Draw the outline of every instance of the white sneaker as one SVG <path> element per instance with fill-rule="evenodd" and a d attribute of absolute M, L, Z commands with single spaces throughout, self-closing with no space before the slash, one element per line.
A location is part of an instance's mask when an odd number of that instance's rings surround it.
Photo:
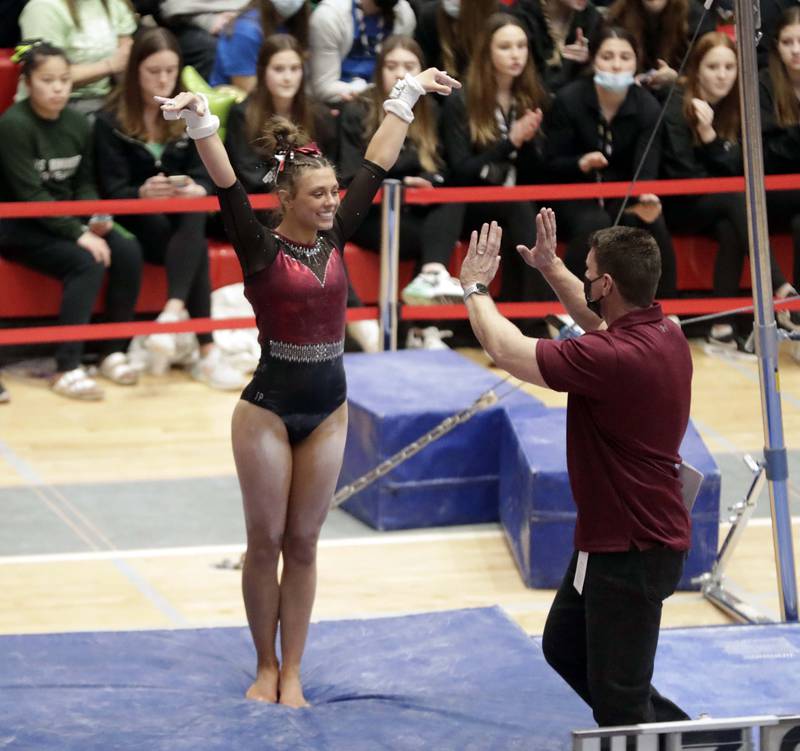
<path fill-rule="evenodd" d="M 215 347 L 205 356 L 200 358 L 191 369 L 191 375 L 194 379 L 204 383 L 213 388 L 221 390 L 237 390 L 243 387 L 245 383 L 245 378 L 242 372 L 234 368 L 230 364 L 221 354 L 219 349 Z"/>
<path fill-rule="evenodd" d="M 449 349 L 448 345 L 443 341 L 444 338 L 453 337 L 453 332 L 449 330 L 441 330 L 434 326 L 430 326 L 425 328 L 413 328 L 409 329 L 406 341 L 406 349 L 419 349 L 438 350 Z"/>
<path fill-rule="evenodd" d="M 147 336 L 145 343 L 145 347 L 150 354 L 156 357 L 160 361 L 165 360 L 169 362 L 175 357 L 177 346 L 176 339 L 178 335 L 171 333 L 157 333 Z M 188 319 L 188 313 L 184 310 L 179 314 L 163 311 L 156 319 L 157 322 L 166 323 L 171 323 L 186 320 Z"/>
<path fill-rule="evenodd" d="M 436 263 L 436 268 L 421 272 L 401 291 L 401 299 L 408 305 L 421 305 L 454 302 L 461 302 L 463 298 L 463 290 L 458 280 L 452 277 L 444 266 Z"/>
<path fill-rule="evenodd" d="M 347 330 L 350 335 L 359 345 L 364 353 L 373 353 L 381 351 L 381 331 L 377 320 L 371 319 L 369 320 L 363 320 L 353 321 L 347 324 Z"/>

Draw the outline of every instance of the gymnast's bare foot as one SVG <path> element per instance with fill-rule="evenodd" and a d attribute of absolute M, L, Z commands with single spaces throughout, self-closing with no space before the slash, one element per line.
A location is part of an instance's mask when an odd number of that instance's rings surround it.
<path fill-rule="evenodd" d="M 293 671 L 281 671 L 280 678 L 280 694 L 279 703 L 283 705 L 298 709 L 311 706 L 306 700 L 303 693 L 299 672 Z"/>
<path fill-rule="evenodd" d="M 255 681 L 246 692 L 246 698 L 248 699 L 270 703 L 276 703 L 278 698 L 278 684 L 279 670 L 277 665 L 273 667 L 259 668 L 257 672 L 257 676 Z"/>

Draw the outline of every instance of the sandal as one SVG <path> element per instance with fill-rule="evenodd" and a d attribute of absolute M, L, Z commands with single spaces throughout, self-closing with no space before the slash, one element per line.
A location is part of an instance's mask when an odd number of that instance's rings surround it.
<path fill-rule="evenodd" d="M 126 355 L 122 352 L 114 352 L 103 359 L 99 367 L 100 373 L 105 377 L 115 383 L 121 385 L 133 385 L 137 383 L 139 375 L 138 371 L 130 364 Z"/>
<path fill-rule="evenodd" d="M 96 401 L 103 399 L 104 393 L 102 389 L 93 378 L 89 377 L 85 371 L 81 368 L 77 368 L 72 370 L 64 372 L 52 382 L 51 389 L 58 394 L 66 397 L 86 401 Z"/>

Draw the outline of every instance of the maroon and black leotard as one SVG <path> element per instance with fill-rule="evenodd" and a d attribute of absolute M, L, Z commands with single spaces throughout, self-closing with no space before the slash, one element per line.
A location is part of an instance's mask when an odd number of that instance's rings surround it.
<path fill-rule="evenodd" d="M 342 252 L 345 243 L 362 221 L 386 173 L 382 168 L 365 160 L 349 188 L 335 216 L 332 229 L 320 232 L 314 246 L 296 243 L 263 226 L 255 216 L 244 189 L 238 181 L 229 188 L 219 190 L 221 212 L 227 233 L 235 249 L 244 274 L 246 296 L 254 308 L 262 352 L 260 362 L 253 379 L 244 390 L 241 398 L 278 414 L 286 425 L 291 445 L 301 441 L 346 400 L 346 384 L 343 360 L 347 283 Z"/>

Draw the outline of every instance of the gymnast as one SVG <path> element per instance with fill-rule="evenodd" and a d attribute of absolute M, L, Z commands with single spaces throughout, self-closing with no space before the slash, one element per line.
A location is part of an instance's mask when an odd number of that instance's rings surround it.
<path fill-rule="evenodd" d="M 346 389 L 343 354 L 347 284 L 342 254 L 344 244 L 363 220 L 387 171 L 394 165 L 413 119 L 412 108 L 420 95 L 430 92 L 447 95 L 461 84 L 442 71 L 432 67 L 415 76 L 408 75 L 397 83 L 383 105 L 387 115 L 367 146 L 364 161 L 341 204 L 334 167 L 300 129 L 281 117 L 268 120 L 263 135 L 266 151 L 275 155 L 266 179 L 273 181 L 283 215 L 274 231 L 259 224 L 216 131 L 219 124 L 202 95 L 184 92 L 171 99 L 157 98 L 167 119 L 182 118 L 218 191 L 223 220 L 243 270 L 246 295 L 255 311 L 262 353 L 257 371 L 234 409 L 232 424 L 233 453 L 242 494 L 247 537 L 242 584 L 246 612 L 257 655 L 256 678 L 245 694 L 248 698 L 298 708 L 307 706 L 299 672 L 315 595 L 317 543 L 341 467 L 347 429 Z M 280 664 L 276 649 L 278 623 L 280 627 Z M 282 556 L 282 573 L 278 578 L 278 562 Z"/>

